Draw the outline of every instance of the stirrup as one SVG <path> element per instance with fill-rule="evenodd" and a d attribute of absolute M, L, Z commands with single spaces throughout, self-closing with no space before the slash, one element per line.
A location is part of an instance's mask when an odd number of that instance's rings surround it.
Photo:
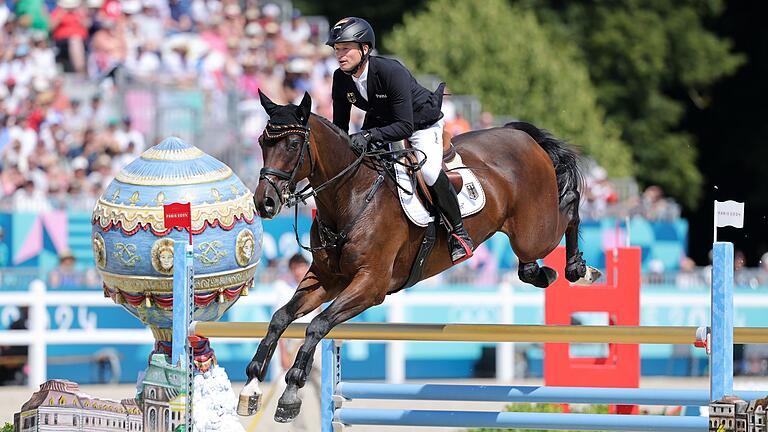
<path fill-rule="evenodd" d="M 452 232 L 450 234 L 451 237 L 449 241 L 450 253 L 453 266 L 465 261 L 473 256 L 473 251 L 472 249 L 463 238 L 456 234 Z M 453 245 L 457 244 L 463 249 L 464 255 L 458 259 L 454 260 L 454 253 L 458 251 Z"/>

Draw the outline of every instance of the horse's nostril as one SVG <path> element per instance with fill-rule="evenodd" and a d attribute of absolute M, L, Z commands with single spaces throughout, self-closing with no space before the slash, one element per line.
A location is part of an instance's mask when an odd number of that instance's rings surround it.
<path fill-rule="evenodd" d="M 270 197 L 266 197 L 264 200 L 264 208 L 267 213 L 271 215 L 272 215 L 275 209 L 275 203 L 274 199 Z"/>

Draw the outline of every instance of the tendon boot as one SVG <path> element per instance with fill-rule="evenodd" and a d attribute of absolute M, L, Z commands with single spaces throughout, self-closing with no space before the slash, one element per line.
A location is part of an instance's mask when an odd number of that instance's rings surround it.
<path fill-rule="evenodd" d="M 442 170 L 434 185 L 429 187 L 434 203 L 450 225 L 448 241 L 449 251 L 453 264 L 457 264 L 464 261 L 472 256 L 474 247 L 472 240 L 463 225 L 457 195 L 446 174 Z"/>

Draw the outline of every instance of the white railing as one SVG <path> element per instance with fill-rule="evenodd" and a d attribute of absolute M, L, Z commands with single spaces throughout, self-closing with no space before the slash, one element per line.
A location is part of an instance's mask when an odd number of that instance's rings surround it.
<path fill-rule="evenodd" d="M 0 345 L 29 345 L 29 386 L 36 387 L 47 379 L 47 346 L 52 345 L 81 344 L 152 344 L 154 340 L 149 329 L 97 329 L 95 314 L 86 309 L 90 306 L 122 308 L 103 296 L 102 291 L 48 291 L 44 282 L 37 280 L 30 284 L 29 291 L 13 292 L 0 292 L 0 306 L 29 306 L 28 330 L 0 330 Z M 405 309 L 414 306 L 433 306 L 440 305 L 466 308 L 470 311 L 472 307 L 491 307 L 499 310 L 497 324 L 515 324 L 514 308 L 520 306 L 543 307 L 543 291 L 520 290 L 510 283 L 502 283 L 494 291 L 460 292 L 430 291 L 425 288 L 414 291 L 404 291 L 389 297 L 384 304 L 389 322 L 405 322 Z M 641 294 L 641 307 L 667 306 L 675 304 L 708 308 L 710 303 L 708 292 L 672 294 Z M 388 382 L 398 383 L 405 381 L 405 342 L 393 341 L 387 343 L 386 378 Z M 514 343 L 497 344 L 496 357 L 496 377 L 504 381 L 511 381 L 514 377 L 515 364 Z M 275 294 L 258 290 L 238 300 L 238 305 L 266 306 L 275 307 L 278 300 Z M 737 310 L 749 308 L 768 308 L 768 296 L 741 296 L 737 294 L 734 299 Z M 48 306 L 78 307 L 77 312 L 68 309 L 66 313 L 53 312 L 53 322 L 58 328 L 51 328 Z M 243 343 L 243 339 L 227 338 L 217 338 L 215 344 L 228 343 Z M 471 314 L 464 317 L 459 317 L 456 322 L 470 323 L 479 321 Z M 70 329 L 76 318 L 80 329 Z M 708 323 L 686 323 L 673 324 L 704 325 Z"/>
<path fill-rule="evenodd" d="M 149 329 L 97 329 L 95 323 L 95 316 L 84 307 L 92 306 L 122 308 L 103 296 L 100 291 L 48 291 L 44 282 L 36 280 L 29 285 L 29 291 L 9 292 L 0 292 L 0 306 L 29 306 L 28 330 L 10 330 L 0 331 L 0 345 L 28 345 L 29 374 L 28 385 L 34 389 L 47 380 L 47 346 L 52 345 L 85 344 L 151 344 L 155 341 Z M 70 312 L 54 318 L 63 329 L 51 329 L 48 306 L 78 306 L 77 319 L 80 329 L 69 329 L 75 318 Z M 244 304 L 273 306 L 276 300 L 275 295 L 243 297 L 239 302 Z M 242 343 L 242 340 L 224 339 L 216 343 Z"/>

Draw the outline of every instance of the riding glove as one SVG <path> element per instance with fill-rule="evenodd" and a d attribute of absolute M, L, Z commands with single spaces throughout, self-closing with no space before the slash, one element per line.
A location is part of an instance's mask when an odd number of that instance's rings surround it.
<path fill-rule="evenodd" d="M 372 139 L 370 132 L 364 130 L 358 133 L 353 134 L 350 136 L 351 144 L 353 148 L 357 152 L 361 152 L 367 150 L 370 143 Z"/>

